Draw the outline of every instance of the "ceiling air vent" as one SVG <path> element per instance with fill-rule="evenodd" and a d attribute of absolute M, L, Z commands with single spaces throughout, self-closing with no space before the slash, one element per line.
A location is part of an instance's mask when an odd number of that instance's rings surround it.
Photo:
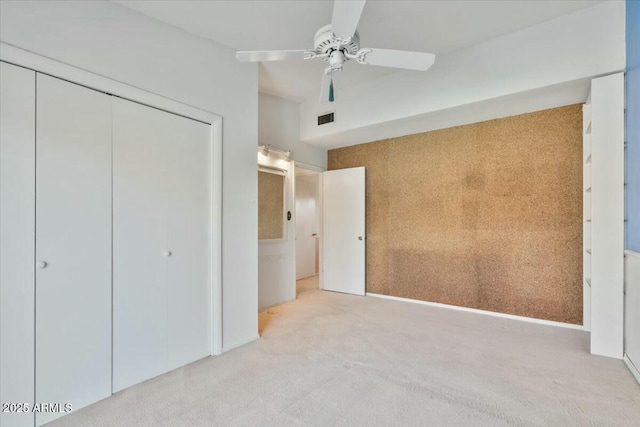
<path fill-rule="evenodd" d="M 318 126 L 334 122 L 334 112 L 329 113 L 318 116 Z"/>

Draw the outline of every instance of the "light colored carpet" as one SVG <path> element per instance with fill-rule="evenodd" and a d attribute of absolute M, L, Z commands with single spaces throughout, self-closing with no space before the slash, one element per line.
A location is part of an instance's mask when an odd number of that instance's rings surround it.
<path fill-rule="evenodd" d="M 640 388 L 621 361 L 588 355 L 588 334 L 579 331 L 393 301 L 318 291 L 315 279 L 300 282 L 298 300 L 267 310 L 259 315 L 262 339 L 218 357 L 211 357 L 138 385 L 53 422 L 50 426 L 461 426 L 640 426 Z"/>

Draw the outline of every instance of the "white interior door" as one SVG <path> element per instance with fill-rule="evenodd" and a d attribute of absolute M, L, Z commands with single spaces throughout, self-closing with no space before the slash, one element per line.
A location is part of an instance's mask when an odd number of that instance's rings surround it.
<path fill-rule="evenodd" d="M 35 72 L 0 61 L 0 258 L 0 402 L 18 402 L 32 404 L 34 396 L 34 301 L 35 295 L 34 273 L 35 227 Z M 33 425 L 34 415 L 30 413 L 7 412 L 1 411 L 0 416 L 0 426 L 12 427 Z"/>
<path fill-rule="evenodd" d="M 308 277 L 315 275 L 316 247 L 316 243 L 318 231 L 317 226 L 318 173 L 303 175 L 296 175 L 295 192 L 295 218 L 296 240 L 296 280 Z"/>
<path fill-rule="evenodd" d="M 323 172 L 323 255 L 322 259 L 323 279 L 323 289 L 359 295 L 365 295 L 365 167 L 352 168 Z"/>
<path fill-rule="evenodd" d="M 36 208 L 36 402 L 71 403 L 75 410 L 111 395 L 111 96 L 44 75 L 37 74 Z M 43 424 L 65 413 L 36 413 L 36 424 Z"/>

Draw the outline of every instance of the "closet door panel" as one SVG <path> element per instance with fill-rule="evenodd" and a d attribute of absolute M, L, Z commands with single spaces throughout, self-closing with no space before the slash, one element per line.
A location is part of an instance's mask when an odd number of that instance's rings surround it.
<path fill-rule="evenodd" d="M 167 249 L 167 130 L 163 112 L 121 99 L 114 99 L 113 130 L 114 167 L 113 184 L 113 225 L 114 299 L 113 386 L 114 392 L 166 372 L 167 358 L 167 258 L 164 253 Z"/>
<path fill-rule="evenodd" d="M 111 97 L 95 91 L 38 73 L 37 80 L 36 205 L 36 259 L 40 264 L 36 270 L 36 402 L 72 403 L 74 410 L 111 395 Z M 65 413 L 41 413 L 36 416 L 37 424 L 45 423 Z"/>
<path fill-rule="evenodd" d="M 210 288 L 211 232 L 211 127 L 202 123 L 177 116 L 169 117 L 171 124 L 171 138 L 168 145 L 169 149 L 168 192 L 168 246 L 172 254 L 168 263 L 168 329 L 169 369 L 173 369 L 202 358 L 211 354 L 211 318 L 209 310 L 211 298 Z"/>
<path fill-rule="evenodd" d="M 0 61 L 0 264 L 0 402 L 17 402 L 33 404 L 34 394 L 34 306 L 35 290 L 34 280 L 35 196 L 35 72 Z M 32 413 L 9 413 L 1 412 L 0 425 L 10 427 L 33 425 L 34 417 Z"/>
<path fill-rule="evenodd" d="M 120 390 L 211 354 L 210 276 L 211 216 L 211 141 L 209 125 L 118 98 L 114 103 L 114 323 L 114 391 Z"/>

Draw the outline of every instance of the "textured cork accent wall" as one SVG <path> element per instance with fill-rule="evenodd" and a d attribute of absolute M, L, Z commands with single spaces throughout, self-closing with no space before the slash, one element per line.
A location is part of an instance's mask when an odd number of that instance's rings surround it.
<path fill-rule="evenodd" d="M 265 172 L 258 171 L 258 225 L 259 239 L 283 239 L 284 215 L 283 209 L 284 205 L 284 176 Z"/>
<path fill-rule="evenodd" d="M 328 154 L 329 169 L 365 166 L 367 171 L 367 292 L 382 294 L 577 324 L 582 324 L 582 114 L 580 104 L 332 150 Z"/>

